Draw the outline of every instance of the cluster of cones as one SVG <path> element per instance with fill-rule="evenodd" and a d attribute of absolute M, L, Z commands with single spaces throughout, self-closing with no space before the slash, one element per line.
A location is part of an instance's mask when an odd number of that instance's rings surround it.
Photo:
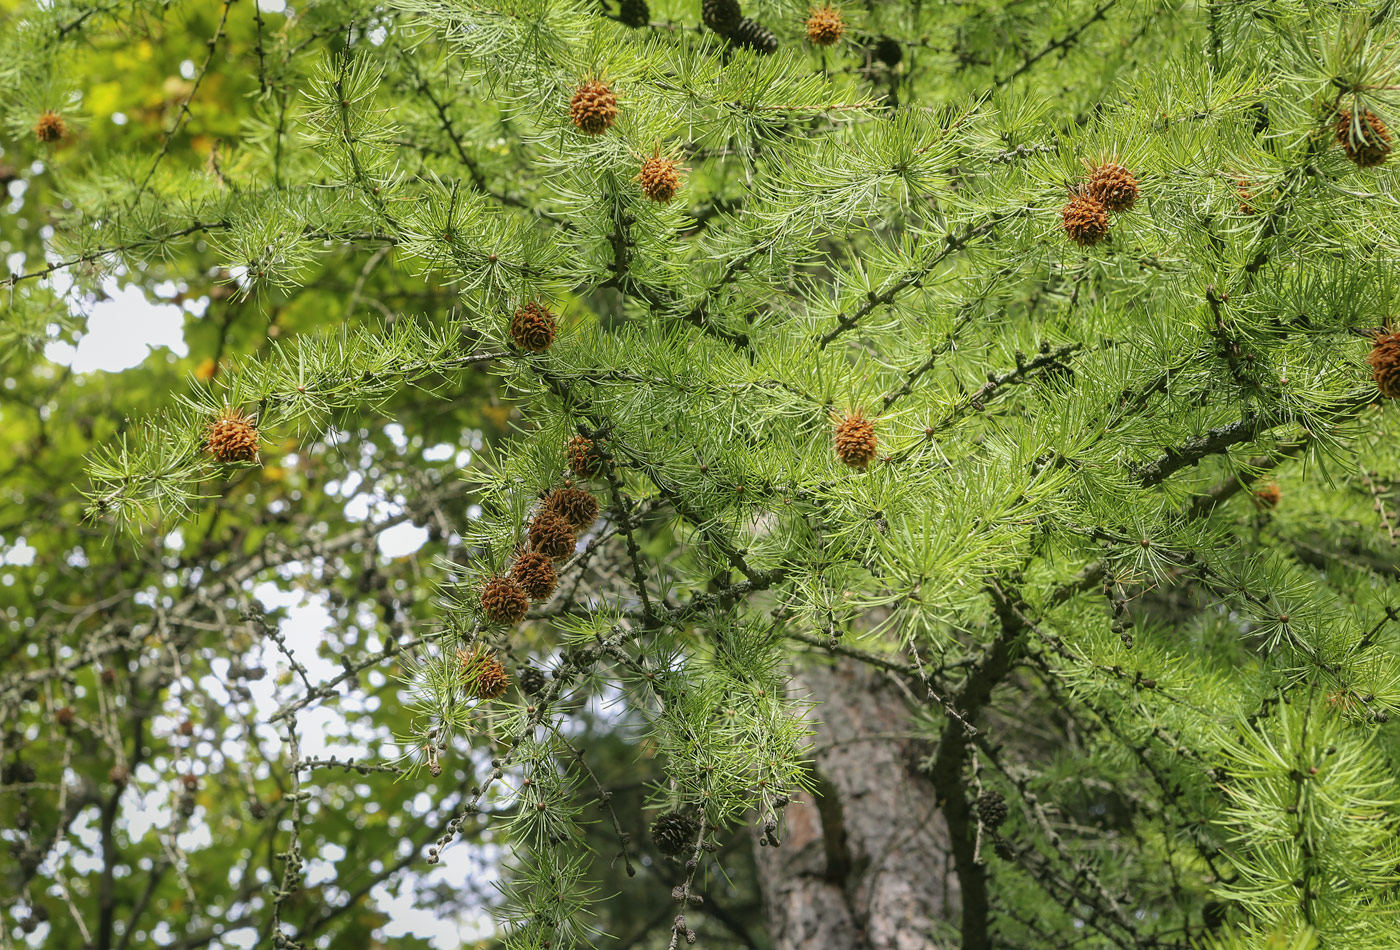
<path fill-rule="evenodd" d="M 531 601 L 542 602 L 551 596 L 557 583 L 555 562 L 567 558 L 574 552 L 578 532 L 586 529 L 596 520 L 599 510 L 598 501 L 593 495 L 570 480 L 547 494 L 527 527 L 528 544 L 507 573 L 490 578 L 483 586 L 480 599 L 483 613 L 490 622 L 505 625 L 516 624 L 525 617 Z M 591 440 L 577 435 L 569 444 L 570 468 L 578 478 L 597 477 L 597 461 Z"/>
<path fill-rule="evenodd" d="M 605 79 L 595 77 L 584 82 L 576 90 L 570 102 L 570 118 L 575 127 L 586 135 L 597 136 L 604 134 L 614 125 L 619 114 L 618 99 L 615 91 Z M 643 158 L 640 170 L 634 180 L 639 182 L 643 194 L 648 200 L 662 204 L 670 202 L 680 188 L 681 165 L 674 159 L 663 156 L 658 147 L 651 156 Z"/>
<path fill-rule="evenodd" d="M 597 499 L 590 493 L 569 480 L 547 494 L 526 528 L 528 543 L 505 574 L 490 577 L 479 592 L 482 614 L 492 624 L 513 625 L 524 619 L 532 602 L 545 602 L 553 593 L 558 581 L 555 562 L 571 556 L 576 546 L 577 533 L 591 526 L 600 513 Z M 459 650 L 464 685 L 471 696 L 488 701 L 498 698 L 509 686 L 510 678 L 498 656 L 478 645 L 470 650 Z M 578 435 L 567 445 L 572 473 L 581 478 L 598 475 L 598 460 L 591 441 Z M 540 690 L 543 677 L 529 667 L 521 673 L 521 687 L 530 695 Z"/>
<path fill-rule="evenodd" d="M 770 54 L 776 51 L 779 44 L 773 33 L 757 22 L 743 15 L 738 0 L 702 0 L 702 21 L 707 28 L 739 47 L 746 48 L 762 54 Z"/>
<path fill-rule="evenodd" d="M 1076 189 L 1062 211 L 1063 228 L 1071 240 L 1082 247 L 1093 246 L 1107 237 L 1110 227 L 1110 214 L 1129 210 L 1137 200 L 1139 188 L 1138 180 L 1127 168 L 1117 162 L 1107 161 L 1092 169 L 1087 180 Z"/>

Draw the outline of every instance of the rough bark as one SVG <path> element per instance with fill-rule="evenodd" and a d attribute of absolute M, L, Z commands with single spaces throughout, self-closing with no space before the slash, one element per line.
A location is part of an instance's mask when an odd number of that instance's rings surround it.
<path fill-rule="evenodd" d="M 831 665 L 811 665 L 796 671 L 793 688 L 820 704 L 811 712 L 816 734 L 811 745 L 817 792 L 787 806 L 782 845 L 756 849 L 773 950 L 944 950 L 930 935 L 936 922 L 956 915 L 959 885 L 952 869 L 948 837 L 933 785 L 918 769 L 919 758 L 928 751 L 913 739 L 907 697 L 882 674 L 849 660 Z"/>

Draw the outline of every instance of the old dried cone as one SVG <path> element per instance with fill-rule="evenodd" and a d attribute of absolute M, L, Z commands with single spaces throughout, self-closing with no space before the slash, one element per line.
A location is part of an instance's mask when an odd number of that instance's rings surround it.
<path fill-rule="evenodd" d="M 809 12 L 809 17 L 806 24 L 808 38 L 813 44 L 824 47 L 830 46 L 838 42 L 844 33 L 844 22 L 840 8 L 832 8 L 828 4 L 818 8 L 812 8 Z"/>
<path fill-rule="evenodd" d="M 514 311 L 510 326 L 510 335 L 517 346 L 528 351 L 539 353 L 546 352 L 556 337 L 556 319 L 547 306 L 536 301 L 529 301 Z"/>
<path fill-rule="evenodd" d="M 519 583 L 508 577 L 496 576 L 487 580 L 482 589 L 480 599 L 483 612 L 491 623 L 510 625 L 517 623 L 525 617 L 529 608 L 529 597 Z"/>
<path fill-rule="evenodd" d="M 658 817 L 651 826 L 651 835 L 659 851 L 669 856 L 679 856 L 694 848 L 699 832 L 699 823 L 692 817 L 680 812 L 669 812 Z"/>
<path fill-rule="evenodd" d="M 833 436 L 836 455 L 846 465 L 857 468 L 864 468 L 876 457 L 878 442 L 873 421 L 858 410 L 839 419 L 834 426 Z"/>
<path fill-rule="evenodd" d="M 1383 330 L 1376 333 L 1373 339 L 1373 348 L 1367 357 L 1377 388 L 1383 396 L 1390 398 L 1400 398 L 1400 333 Z"/>
<path fill-rule="evenodd" d="M 1107 209 L 1099 200 L 1082 192 L 1074 195 L 1062 210 L 1063 228 L 1070 239 L 1081 246 L 1092 246 L 1102 241 L 1109 231 L 1109 218 Z"/>
<path fill-rule="evenodd" d="M 570 105 L 570 115 L 574 125 L 587 135 L 601 135 L 613 125 L 618 115 L 618 100 L 612 88 L 605 82 L 599 79 L 590 79 L 577 88 Z"/>
<path fill-rule="evenodd" d="M 552 594 L 557 584 L 557 575 L 552 559 L 546 554 L 536 551 L 530 551 L 520 555 L 510 569 L 510 577 L 518 583 L 532 601 L 546 601 Z"/>
<path fill-rule="evenodd" d="M 259 462 L 259 434 L 254 418 L 230 406 L 208 424 L 206 435 L 206 445 L 209 451 L 221 463 Z"/>
<path fill-rule="evenodd" d="M 1354 121 L 1352 111 L 1342 111 L 1336 124 L 1336 135 L 1348 158 L 1360 167 L 1375 167 L 1386 161 L 1391 150 L 1391 135 L 1385 123 L 1373 112 L 1365 110 L 1358 121 Z"/>

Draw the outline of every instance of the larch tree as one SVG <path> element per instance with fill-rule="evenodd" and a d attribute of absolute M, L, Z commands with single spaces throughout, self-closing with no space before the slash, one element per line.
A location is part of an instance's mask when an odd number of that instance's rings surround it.
<path fill-rule="evenodd" d="M 415 947 L 477 940 L 509 950 L 622 947 L 1385 950 L 1400 912 L 1400 664 L 1397 451 L 1388 399 L 1400 397 L 1396 264 L 1400 243 L 1390 122 L 1400 120 L 1396 0 L 916 0 L 813 6 L 794 0 L 50 0 L 0 3 L 3 166 L 0 434 L 0 780 L 0 947 Z M 121 373 L 82 372 L 73 361 L 102 307 L 129 291 L 176 311 L 186 347 Z M 408 553 L 384 554 L 386 531 L 422 529 Z M 415 904 L 438 922 L 415 930 L 402 919 Z"/>

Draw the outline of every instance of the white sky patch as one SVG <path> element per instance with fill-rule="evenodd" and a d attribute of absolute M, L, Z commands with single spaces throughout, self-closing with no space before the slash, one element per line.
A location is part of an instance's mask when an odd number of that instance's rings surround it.
<path fill-rule="evenodd" d="M 405 556 L 414 553 L 426 543 L 429 533 L 428 529 L 419 527 L 409 522 L 403 522 L 379 533 L 377 537 L 379 551 L 387 557 L 394 558 Z"/>
<path fill-rule="evenodd" d="M 137 366 L 147 358 L 153 348 L 164 347 L 181 357 L 189 355 L 183 334 L 186 313 L 178 304 L 151 303 L 138 286 L 117 287 L 115 280 L 104 281 L 104 289 L 110 299 L 95 301 L 74 301 L 74 313 L 81 316 L 86 311 L 87 327 L 76 347 L 65 341 L 54 341 L 46 347 L 45 354 L 52 362 L 71 366 L 75 372 L 107 371 L 118 372 Z"/>
<path fill-rule="evenodd" d="M 29 566 L 33 564 L 37 551 L 34 547 L 29 545 L 23 536 L 16 540 L 15 544 L 5 549 L 0 562 L 6 565 L 19 566 Z"/>

